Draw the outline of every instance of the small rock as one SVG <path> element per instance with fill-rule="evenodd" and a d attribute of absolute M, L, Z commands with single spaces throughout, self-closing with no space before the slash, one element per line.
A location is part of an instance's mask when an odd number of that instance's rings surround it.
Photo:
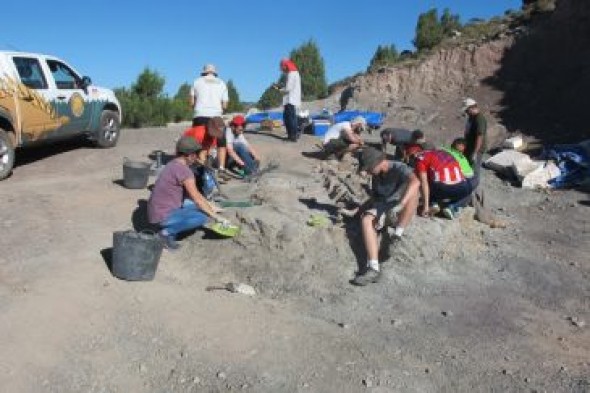
<path fill-rule="evenodd" d="M 502 374 L 507 375 L 511 374 L 510 373 L 507 369 L 503 369 L 502 372 Z"/>
<path fill-rule="evenodd" d="M 193 379 L 192 383 L 196 385 L 200 384 L 201 380 L 199 377 L 195 376 Z"/>
<path fill-rule="evenodd" d="M 309 388 L 310 385 L 308 383 L 304 382 L 302 385 L 303 388 Z"/>
<path fill-rule="evenodd" d="M 233 293 L 237 293 L 249 296 L 253 296 L 257 294 L 256 293 L 255 289 L 251 286 L 243 283 L 228 283 L 226 286 L 227 290 Z"/>
<path fill-rule="evenodd" d="M 450 311 L 447 310 L 443 311 L 442 310 L 441 314 L 446 317 L 454 316 L 452 315 L 454 314 Z"/>
<path fill-rule="evenodd" d="M 143 373 L 147 372 L 147 368 L 145 364 L 143 364 L 143 363 L 139 365 L 139 372 L 142 373 Z"/>
<path fill-rule="evenodd" d="M 368 378 L 362 380 L 362 384 L 367 387 L 370 388 L 373 386 L 373 382 Z"/>
<path fill-rule="evenodd" d="M 320 297 L 319 300 L 320 303 L 324 303 L 325 301 L 326 300 L 322 297 Z"/>
<path fill-rule="evenodd" d="M 560 368 L 561 373 L 562 372 L 566 372 L 568 371 L 567 367 L 563 366 Z"/>
<path fill-rule="evenodd" d="M 401 326 L 402 323 L 401 320 L 397 319 L 392 319 L 390 322 L 393 327 L 397 327 Z"/>
<path fill-rule="evenodd" d="M 226 377 L 227 377 L 225 373 L 220 371 L 220 372 L 217 373 L 217 378 L 222 379 L 226 379 Z"/>
<path fill-rule="evenodd" d="M 530 378 L 526 377 L 525 379 L 524 377 L 524 382 L 527 383 L 531 382 L 530 381 Z"/>
<path fill-rule="evenodd" d="M 571 321 L 572 325 L 576 326 L 581 328 L 585 326 L 585 322 L 577 317 L 573 316 L 575 317 L 568 317 L 567 319 Z"/>
<path fill-rule="evenodd" d="M 249 384 L 245 383 L 240 386 L 242 390 L 243 389 L 244 390 L 249 388 L 250 386 Z"/>
<path fill-rule="evenodd" d="M 427 374 L 431 373 L 430 372 L 430 369 L 429 368 L 425 368 L 424 372 Z"/>
<path fill-rule="evenodd" d="M 338 326 L 342 328 L 347 329 L 350 327 L 348 324 L 340 322 L 339 324 L 338 322 Z"/>

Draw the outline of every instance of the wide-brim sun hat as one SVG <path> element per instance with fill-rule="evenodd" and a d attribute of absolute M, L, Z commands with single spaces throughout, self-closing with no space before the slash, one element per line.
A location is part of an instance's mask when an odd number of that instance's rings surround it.
<path fill-rule="evenodd" d="M 212 74 L 217 75 L 217 73 L 215 65 L 211 64 L 206 64 L 203 68 L 202 74 Z"/>

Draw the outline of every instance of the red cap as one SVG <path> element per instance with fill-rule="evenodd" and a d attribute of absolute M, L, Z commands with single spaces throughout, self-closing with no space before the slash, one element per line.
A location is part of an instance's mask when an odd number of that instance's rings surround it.
<path fill-rule="evenodd" d="M 242 126 L 246 123 L 245 118 L 241 115 L 235 115 L 231 122 L 232 125 L 238 126 L 242 125 Z"/>
<path fill-rule="evenodd" d="M 420 152 L 423 150 L 421 146 L 418 144 L 409 144 L 405 149 L 406 154 L 409 156 Z"/>

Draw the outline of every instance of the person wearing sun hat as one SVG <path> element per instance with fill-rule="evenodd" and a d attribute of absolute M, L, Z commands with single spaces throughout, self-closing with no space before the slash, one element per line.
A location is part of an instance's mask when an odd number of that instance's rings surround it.
<path fill-rule="evenodd" d="M 203 148 L 192 137 L 182 136 L 176 144 L 176 157 L 165 166 L 156 181 L 148 202 L 148 214 L 149 222 L 157 225 L 161 228 L 159 235 L 167 249 L 172 250 L 178 249 L 180 245 L 176 240 L 177 235 L 182 232 L 202 227 L 212 221 L 224 223 L 228 221 L 219 215 L 220 210 L 210 204 L 198 190 L 194 174 L 189 166 L 197 162 L 199 153 Z M 184 199 L 185 195 L 189 198 L 190 202 Z"/>
<path fill-rule="evenodd" d="M 378 233 L 387 226 L 387 236 L 393 240 L 399 240 L 415 215 L 418 204 L 419 182 L 412 169 L 405 164 L 400 162 L 387 160 L 385 153 L 371 147 L 367 147 L 361 152 L 360 169 L 372 175 L 371 199 L 361 214 L 361 224 L 364 243 L 367 254 L 367 266 L 358 273 L 351 283 L 355 285 L 362 286 L 377 282 L 380 278 Z"/>
<path fill-rule="evenodd" d="M 194 111 L 193 120 L 193 126 L 206 126 L 210 118 L 221 116 L 227 107 L 229 99 L 227 86 L 223 80 L 218 77 L 217 70 L 214 64 L 206 64 L 203 68 L 200 76 L 194 81 L 189 94 L 189 102 Z"/>
<path fill-rule="evenodd" d="M 284 110 L 283 113 L 283 120 L 287 133 L 287 140 L 295 142 L 299 139 L 300 134 L 297 117 L 297 111 L 301 106 L 301 98 L 302 94 L 301 89 L 301 78 L 297 67 L 291 59 L 284 58 L 280 62 L 280 69 L 283 73 L 285 77 L 285 86 L 281 87 L 277 84 L 272 85 L 283 95 L 282 101 Z"/>
<path fill-rule="evenodd" d="M 483 155 L 487 148 L 487 122 L 476 101 L 471 98 L 465 98 L 462 103 L 461 111 L 467 115 L 464 138 L 466 143 L 464 154 L 475 171 L 478 172 L 481 165 Z"/>

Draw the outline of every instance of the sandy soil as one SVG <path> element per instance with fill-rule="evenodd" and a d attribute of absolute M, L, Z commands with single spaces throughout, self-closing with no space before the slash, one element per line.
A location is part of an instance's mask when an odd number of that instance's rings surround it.
<path fill-rule="evenodd" d="M 78 142 L 20 153 L 13 176 L 0 184 L 1 249 L 0 266 L 0 390 L 7 392 L 304 392 L 590 392 L 590 199 L 586 193 L 523 191 L 487 172 L 484 180 L 488 206 L 509 224 L 506 229 L 492 229 L 473 220 L 469 210 L 453 222 L 437 219 L 416 219 L 384 268 L 382 282 L 361 289 L 348 284 L 363 257 L 358 224 L 353 221 L 312 228 L 305 224 L 311 213 L 334 213 L 334 203 L 325 187 L 326 177 L 348 174 L 345 168 L 304 158 L 300 151 L 312 149 L 315 139 L 306 135 L 299 144 L 286 143 L 274 135 L 251 135 L 267 160 L 279 160 L 282 166 L 251 185 L 234 181 L 224 186 L 224 192 L 245 197 L 254 194 L 265 202 L 259 207 L 228 209 L 226 215 L 243 227 L 242 235 L 232 240 L 219 240 L 200 230 L 184 239 L 182 251 L 163 254 L 154 282 L 126 282 L 113 277 L 106 265 L 114 231 L 142 227 L 149 190 L 127 190 L 120 185 L 123 158 L 144 159 L 156 148 L 171 150 L 179 129 L 125 130 L 117 148 L 98 151 Z M 259 292 L 254 298 L 221 291 L 204 291 L 208 285 L 219 285 L 230 281 L 248 283 Z"/>

